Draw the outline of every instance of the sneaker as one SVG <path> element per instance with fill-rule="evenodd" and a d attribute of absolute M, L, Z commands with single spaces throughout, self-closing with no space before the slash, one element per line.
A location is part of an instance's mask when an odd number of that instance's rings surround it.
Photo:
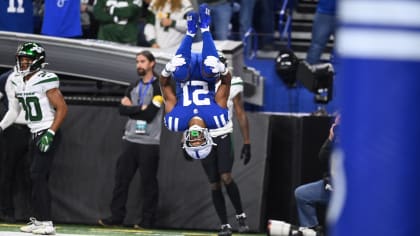
<path fill-rule="evenodd" d="M 199 6 L 200 24 L 200 28 L 209 28 L 211 22 L 210 9 L 209 9 L 207 4 L 202 4 Z"/>
<path fill-rule="evenodd" d="M 187 33 L 191 35 L 195 35 L 197 31 L 198 27 L 198 14 L 195 12 L 189 12 L 187 15 Z"/>
<path fill-rule="evenodd" d="M 225 224 L 221 226 L 221 230 L 219 231 L 218 236 L 231 236 L 232 234 L 232 229 L 230 225 L 231 224 Z"/>
<path fill-rule="evenodd" d="M 111 217 L 104 219 L 99 219 L 98 222 L 99 225 L 107 227 L 110 226 L 119 226 L 123 224 L 122 220 L 116 220 Z"/>
<path fill-rule="evenodd" d="M 28 233 L 32 233 L 33 230 L 43 227 L 41 221 L 37 221 L 36 218 L 32 217 L 29 218 L 30 222 L 28 222 L 26 226 L 24 226 L 20 227 L 20 231 Z"/>
<path fill-rule="evenodd" d="M 42 224 L 42 226 L 36 229 L 32 230 L 33 235 L 34 234 L 43 235 L 55 235 L 56 231 L 54 226 L 53 225 L 52 221 L 43 221 Z"/>
<path fill-rule="evenodd" d="M 245 213 L 241 213 L 243 214 L 236 215 L 236 219 L 238 223 L 239 226 L 238 231 L 240 233 L 246 233 L 250 231 L 249 227 L 246 223 L 246 215 Z"/>
<path fill-rule="evenodd" d="M 299 227 L 299 231 L 303 233 L 301 234 L 304 236 L 317 236 L 320 235 L 316 233 L 318 232 L 314 230 L 314 229 L 306 227 Z"/>

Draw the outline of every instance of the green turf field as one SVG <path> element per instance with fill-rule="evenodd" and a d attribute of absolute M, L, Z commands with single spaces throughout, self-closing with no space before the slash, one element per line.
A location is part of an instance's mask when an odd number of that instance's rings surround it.
<path fill-rule="evenodd" d="M 160 235 L 175 236 L 216 236 L 217 232 L 204 231 L 172 230 L 139 230 L 126 227 L 105 227 L 86 225 L 55 224 L 57 234 L 55 235 L 72 236 L 92 235 L 99 236 L 105 236 L 128 235 L 126 236 L 135 235 L 160 236 Z M 19 228 L 26 224 L 20 223 L 12 224 L 0 223 L 0 236 L 27 236 L 33 234 L 23 233 L 19 233 Z M 253 236 L 261 236 L 264 234 L 239 234 L 242 236 L 252 235 Z M 235 233 L 234 233 L 234 235 L 240 235 Z"/>

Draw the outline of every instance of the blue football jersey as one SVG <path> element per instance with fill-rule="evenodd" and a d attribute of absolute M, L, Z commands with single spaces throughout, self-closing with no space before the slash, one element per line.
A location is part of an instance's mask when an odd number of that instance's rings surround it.
<path fill-rule="evenodd" d="M 27 33 L 34 33 L 33 14 L 33 6 L 31 0 L 0 0 L 0 31 L 9 31 Z"/>
<path fill-rule="evenodd" d="M 420 235 L 418 231 L 420 203 L 419 172 L 420 160 L 419 155 L 420 113 L 418 109 L 420 98 L 420 16 L 420 1 L 407 0 L 368 1 L 341 0 L 339 6 L 340 25 L 337 32 L 337 45 L 339 70 L 337 71 L 338 95 L 341 116 L 340 133 L 340 148 L 332 158 L 334 188 L 332 201 L 329 207 L 328 219 L 330 231 L 328 235 L 337 236 L 394 235 Z"/>
<path fill-rule="evenodd" d="M 80 16 L 80 1 L 72 0 L 45 0 L 45 10 L 43 20 L 42 30 L 42 34 L 46 35 L 62 37 L 74 37 L 81 36 L 82 34 Z"/>
<path fill-rule="evenodd" d="M 188 124 L 192 117 L 197 116 L 204 120 L 207 128 L 211 129 L 223 127 L 228 121 L 228 109 L 220 107 L 216 102 L 214 98 L 214 89 L 209 89 L 209 83 L 211 88 L 215 84 L 202 80 L 191 80 L 184 83 L 177 83 L 177 89 L 178 101 L 175 107 L 170 112 L 165 115 L 165 125 L 169 130 L 177 132 L 178 131 L 183 131 L 188 129 Z"/>

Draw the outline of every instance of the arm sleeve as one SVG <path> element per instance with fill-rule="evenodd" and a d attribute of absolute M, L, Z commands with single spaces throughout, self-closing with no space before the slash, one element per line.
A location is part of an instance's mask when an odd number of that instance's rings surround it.
<path fill-rule="evenodd" d="M 102 24 L 109 23 L 113 23 L 113 17 L 107 12 L 106 5 L 106 1 L 108 0 L 98 0 L 94 6 L 93 9 L 93 14 L 96 20 L 100 22 Z"/>
<path fill-rule="evenodd" d="M 155 26 L 149 23 L 148 22 L 145 26 L 144 30 L 144 34 L 146 38 L 146 42 L 147 41 L 152 44 L 156 42 L 156 32 L 154 27 Z"/>
<path fill-rule="evenodd" d="M 329 161 L 332 150 L 333 144 L 329 139 L 327 139 L 322 146 L 319 152 L 319 158 L 322 163 L 328 163 Z"/>
<path fill-rule="evenodd" d="M 155 117 L 161 107 L 163 103 L 163 98 L 160 92 L 159 84 L 160 83 L 156 82 L 153 85 L 153 95 L 152 102 L 148 105 L 146 109 L 142 110 L 143 109 L 139 106 L 128 106 L 120 105 L 119 108 L 120 115 L 123 115 L 128 116 L 132 119 L 137 120 L 144 120 L 147 122 L 151 122 Z"/>
<path fill-rule="evenodd" d="M 114 10 L 112 15 L 124 19 L 133 19 L 139 17 L 140 9 L 141 5 L 141 1 L 135 0 L 130 2 L 129 1 L 128 5 L 121 5 L 123 4 L 117 5 L 117 6 Z"/>
<path fill-rule="evenodd" d="M 0 123 L 0 126 L 3 130 L 10 126 L 17 118 L 21 109 L 18 100 L 15 98 L 14 93 L 14 89 L 12 88 L 12 84 L 10 80 L 9 79 L 6 83 L 5 90 L 7 95 L 8 101 L 8 110 L 7 112 Z"/>
<path fill-rule="evenodd" d="M 119 108 L 120 115 L 123 115 L 128 116 L 132 119 L 137 120 L 145 120 L 146 122 L 150 122 L 153 120 L 159 109 L 159 108 L 153 105 L 149 105 L 145 110 L 141 110 L 141 106 L 128 106 L 120 105 Z"/>

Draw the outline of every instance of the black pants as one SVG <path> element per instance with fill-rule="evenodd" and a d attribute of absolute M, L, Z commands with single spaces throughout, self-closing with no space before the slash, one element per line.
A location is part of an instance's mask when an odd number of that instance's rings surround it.
<path fill-rule="evenodd" d="M 233 165 L 234 159 L 232 145 L 231 133 L 223 135 L 213 138 L 213 140 L 218 146 L 213 146 L 212 150 L 208 157 L 200 161 L 209 180 L 210 183 L 220 183 L 220 175 L 224 173 L 231 173 Z"/>
<path fill-rule="evenodd" d="M 129 142 L 124 140 L 123 143 L 123 151 L 118 160 L 116 168 L 115 184 L 111 206 L 112 217 L 114 220 L 123 221 L 126 214 L 126 205 L 130 184 L 138 168 L 140 172 L 142 190 L 143 206 L 142 217 L 142 221 L 154 223 L 158 200 L 158 188 L 157 173 L 159 161 L 159 145 L 148 145 Z"/>
<path fill-rule="evenodd" d="M 29 170 L 30 161 L 28 152 L 30 137 L 29 127 L 28 129 L 26 125 L 13 124 L 4 131 L 2 150 L 2 156 L 0 163 L 2 170 L 0 174 L 0 205 L 1 213 L 8 216 L 14 217 L 14 209 L 13 198 L 18 186 L 22 185 L 21 190 L 26 191 L 30 189 Z M 23 194 L 27 195 L 28 191 Z"/>
<path fill-rule="evenodd" d="M 32 143 L 30 147 L 30 152 L 32 156 L 32 160 L 31 164 L 30 173 L 32 184 L 32 204 L 34 212 L 34 216 L 41 221 L 47 221 L 52 220 L 51 213 L 51 197 L 49 185 L 49 178 L 54 156 L 57 148 L 61 140 L 61 132 L 56 132 L 52 146 L 49 151 L 45 152 L 41 152 L 36 144 L 42 136 L 42 133 L 35 135 L 33 133 Z"/>

